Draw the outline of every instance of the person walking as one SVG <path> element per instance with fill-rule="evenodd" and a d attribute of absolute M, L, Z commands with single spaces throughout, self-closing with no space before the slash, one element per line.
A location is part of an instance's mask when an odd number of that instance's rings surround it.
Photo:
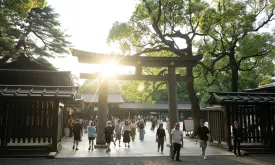
<path fill-rule="evenodd" d="M 179 123 L 176 123 L 175 126 L 176 127 L 171 130 L 171 135 L 170 139 L 171 137 L 170 141 L 172 141 L 171 147 L 172 146 L 174 151 L 172 157 L 173 160 L 175 155 L 176 155 L 176 161 L 182 161 L 179 159 L 181 147 L 181 142 L 183 138 L 183 132 L 178 128 L 180 127 Z"/>
<path fill-rule="evenodd" d="M 158 153 L 161 146 L 161 154 L 163 154 L 164 142 L 165 139 L 166 141 L 166 134 L 164 129 L 163 128 L 163 123 L 161 123 L 160 122 L 159 127 L 157 130 L 156 136 L 156 140 L 158 144 Z"/>
<path fill-rule="evenodd" d="M 128 119 L 127 121 L 126 119 L 125 124 L 123 128 L 123 141 L 125 144 L 125 148 L 126 146 L 127 148 L 126 143 L 128 143 L 128 149 L 130 147 L 129 142 L 130 144 L 130 136 L 131 130 L 130 126 L 128 122 Z"/>
<path fill-rule="evenodd" d="M 73 149 L 78 150 L 79 150 L 78 147 L 78 143 L 80 140 L 82 128 L 82 125 L 80 124 L 78 118 L 75 123 L 73 125 L 74 142 L 73 147 L 72 149 L 75 150 Z"/>
<path fill-rule="evenodd" d="M 136 132 L 136 128 L 137 128 L 135 120 L 133 118 L 131 125 L 131 134 L 132 140 L 134 143 Z"/>
<path fill-rule="evenodd" d="M 113 130 L 112 125 L 110 120 L 109 122 L 108 120 L 107 125 L 105 128 L 105 132 L 104 130 L 105 136 L 105 140 L 107 144 L 107 148 L 106 152 L 110 152 L 111 151 L 110 146 L 110 144 L 112 140 Z"/>
<path fill-rule="evenodd" d="M 140 141 L 143 141 L 144 140 L 144 136 L 145 132 L 144 127 L 145 127 L 144 122 L 145 121 L 141 120 L 139 126 L 139 133 Z"/>
<path fill-rule="evenodd" d="M 68 127 L 70 131 L 69 135 L 70 139 L 73 135 L 73 120 L 71 118 L 68 123 Z"/>
<path fill-rule="evenodd" d="M 94 147 L 93 148 L 94 145 L 94 141 L 96 137 L 96 128 L 95 128 L 93 123 L 91 121 L 90 127 L 88 127 L 88 134 L 89 146 L 88 150 L 92 149 L 93 151 Z"/>
<path fill-rule="evenodd" d="M 210 138 L 210 134 L 209 136 L 210 132 L 209 130 L 205 125 L 204 126 L 205 122 L 202 118 L 200 121 L 200 126 L 197 131 L 197 135 L 196 144 L 199 138 L 200 140 L 200 146 L 202 149 L 202 154 L 201 154 L 204 158 L 205 161 L 207 158 L 205 154 L 205 151 L 207 147 L 207 142 Z"/>
<path fill-rule="evenodd" d="M 242 131 L 240 127 L 239 126 L 238 122 L 236 121 L 234 122 L 233 135 L 234 151 L 235 156 L 241 156 L 240 149 L 240 143 L 242 136 Z M 236 150 L 238 150 L 238 154 L 237 155 Z"/>
<path fill-rule="evenodd" d="M 116 147 L 116 142 L 118 139 L 119 143 L 119 147 L 121 147 L 120 143 L 121 141 L 122 131 L 122 127 L 121 122 L 122 121 L 118 120 L 116 125 L 115 128 L 115 139 L 114 144 Z"/>

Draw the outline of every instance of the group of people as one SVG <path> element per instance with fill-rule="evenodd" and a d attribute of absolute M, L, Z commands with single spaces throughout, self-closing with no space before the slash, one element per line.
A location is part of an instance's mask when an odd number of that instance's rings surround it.
<path fill-rule="evenodd" d="M 117 141 L 120 148 L 121 146 L 121 137 L 123 137 L 123 143 L 125 143 L 125 147 L 130 148 L 130 143 L 132 139 L 133 143 L 135 140 L 136 132 L 139 132 L 139 138 L 142 142 L 144 139 L 145 129 L 145 123 L 143 119 L 135 119 L 122 121 L 118 119 L 113 119 L 112 121 L 108 121 L 104 131 L 105 136 L 105 140 L 107 144 L 107 148 L 106 152 L 111 152 L 110 146 L 112 141 L 115 146 Z M 70 137 L 71 135 L 71 131 L 74 137 L 73 149 L 78 150 L 78 143 L 81 139 L 83 131 L 88 133 L 89 145 L 88 150 L 94 150 L 94 141 L 97 136 L 97 132 L 95 122 L 92 118 L 89 122 L 89 127 L 84 127 L 85 120 L 76 119 L 73 123 L 71 119 L 68 124 L 70 131 Z M 180 124 L 176 123 L 171 131 L 170 139 L 171 145 L 170 153 L 173 160 L 176 155 L 176 160 L 179 161 L 180 151 L 183 146 L 183 132 L 180 128 Z M 203 159 L 207 159 L 205 152 L 207 147 L 208 140 L 210 140 L 210 132 L 208 128 L 204 125 L 205 121 L 200 119 L 200 126 L 195 132 L 197 138 L 195 143 L 199 142 L 202 152 Z M 164 141 L 166 141 L 166 133 L 163 127 L 163 123 L 160 121 L 156 122 L 154 119 L 155 124 L 157 124 L 158 128 L 156 133 L 157 151 L 163 153 L 164 145 Z M 237 121 L 235 120 L 233 130 L 234 153 L 237 157 L 241 155 L 240 150 L 240 143 L 242 135 L 242 132 L 238 125 Z"/>
<path fill-rule="evenodd" d="M 137 130 L 139 133 L 139 138 L 142 142 L 144 140 L 144 136 L 145 132 L 144 129 L 145 125 L 143 120 L 138 120 L 137 123 L 135 119 L 131 120 L 126 120 L 125 119 L 124 124 L 120 122 L 122 121 L 118 119 L 117 121 L 113 120 L 114 121 L 108 121 L 104 132 L 105 134 L 105 140 L 107 144 L 107 148 L 106 152 L 111 152 L 110 145 L 112 141 L 116 147 L 116 145 L 117 140 L 119 143 L 119 147 L 121 147 L 120 142 L 121 144 L 121 137 L 123 137 L 123 143 L 125 143 L 125 147 L 131 148 L 130 147 L 130 145 L 131 139 L 134 143 L 136 134 Z"/>

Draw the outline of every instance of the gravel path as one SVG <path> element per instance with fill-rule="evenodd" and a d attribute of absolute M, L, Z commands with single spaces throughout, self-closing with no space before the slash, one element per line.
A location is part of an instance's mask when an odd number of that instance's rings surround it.
<path fill-rule="evenodd" d="M 27 158 L 23 159 L 1 159 L 0 162 L 1 165 L 143 165 L 141 164 L 148 165 L 161 165 L 182 164 L 186 164 L 195 165 L 199 164 L 208 165 L 245 165 L 249 164 L 250 165 L 260 165 L 275 164 L 275 155 L 260 155 L 258 156 L 239 157 L 229 156 L 209 156 L 207 160 L 203 160 L 202 157 L 196 156 L 191 156 L 181 157 L 182 162 L 177 162 L 172 160 L 168 157 L 110 157 L 102 158 L 104 157 L 98 158 L 100 157 L 94 158 L 73 158 L 51 159 L 31 159 Z"/>

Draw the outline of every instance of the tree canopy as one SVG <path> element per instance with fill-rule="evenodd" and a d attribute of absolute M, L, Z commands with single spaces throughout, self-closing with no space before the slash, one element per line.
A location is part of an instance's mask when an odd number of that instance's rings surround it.
<path fill-rule="evenodd" d="M 20 53 L 24 53 L 25 55 L 33 58 L 44 57 L 53 57 L 57 54 L 68 53 L 68 49 L 67 48 L 70 44 L 67 39 L 69 36 L 63 32 L 60 28 L 60 24 L 58 20 L 57 20 L 59 16 L 50 6 L 46 6 L 41 9 L 39 8 L 31 8 L 26 17 L 22 17 L 19 13 L 14 11 L 17 8 L 9 9 L 12 8 L 4 5 L 0 5 L 1 10 L 0 11 L 0 55 L 3 59 L 0 59 L 0 65 L 5 63 L 16 58 Z M 40 1 L 32 1 L 37 3 Z"/>

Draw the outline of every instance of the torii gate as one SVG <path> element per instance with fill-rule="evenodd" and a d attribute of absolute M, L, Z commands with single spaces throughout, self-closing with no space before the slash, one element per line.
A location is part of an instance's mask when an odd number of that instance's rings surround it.
<path fill-rule="evenodd" d="M 169 112 L 168 110 L 169 118 L 169 125 L 170 123 L 169 133 L 172 127 L 178 120 L 177 97 L 177 81 L 193 82 L 194 80 L 192 73 L 193 68 L 202 58 L 202 56 L 195 56 L 187 57 L 189 56 L 181 57 L 159 57 L 137 56 L 110 55 L 83 51 L 75 49 L 71 49 L 72 55 L 78 57 L 78 63 L 99 64 L 103 64 L 107 61 L 114 59 L 120 59 L 117 61 L 117 65 L 124 66 L 135 66 L 136 70 L 134 75 L 118 75 L 110 77 L 109 76 L 107 81 L 106 79 L 102 79 L 101 85 L 99 89 L 98 108 L 98 113 L 97 134 L 96 147 L 104 147 L 106 144 L 104 136 L 104 128 L 106 127 L 108 98 L 107 89 L 108 91 L 108 80 L 138 80 L 155 81 L 168 81 L 168 96 Z M 168 74 L 164 75 L 142 75 L 142 67 L 168 67 Z M 80 73 L 80 78 L 85 79 L 97 79 L 100 75 L 97 73 Z M 175 71 L 176 67 L 186 67 L 186 76 L 177 75 Z"/>

